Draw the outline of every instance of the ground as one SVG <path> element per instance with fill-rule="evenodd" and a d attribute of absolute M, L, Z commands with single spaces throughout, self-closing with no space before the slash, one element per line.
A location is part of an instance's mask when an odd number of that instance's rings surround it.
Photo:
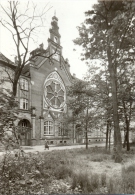
<path fill-rule="evenodd" d="M 125 182 L 130 184 L 133 179 L 133 183 L 134 181 L 131 191 L 123 191 L 122 184 L 119 182 L 123 182 L 122 179 L 122 169 L 125 165 L 126 168 L 129 164 L 135 164 L 135 151 L 134 147 L 129 153 L 124 149 L 122 152 L 122 157 L 123 159 L 121 163 L 115 163 L 112 157 L 112 152 L 106 151 L 105 148 L 105 144 L 93 144 L 89 145 L 89 149 L 87 150 L 85 149 L 85 145 L 63 146 L 56 147 L 54 146 L 49 148 L 49 150 L 44 150 L 44 146 L 22 147 L 24 149 L 24 153 L 26 157 L 21 159 L 24 159 L 26 172 L 31 175 L 38 174 L 41 179 L 37 181 L 41 181 L 41 187 L 43 191 L 39 191 L 40 187 L 34 187 L 40 194 L 53 193 L 62 194 L 66 193 L 70 194 L 77 193 L 85 193 L 89 190 L 88 192 L 93 192 L 93 188 L 92 185 L 94 186 L 94 193 L 112 193 L 117 192 L 117 194 L 122 193 L 127 193 L 134 192 L 135 188 L 135 180 L 134 167 L 129 171 L 133 172 L 127 178 Z M 45 177 L 49 178 L 49 183 L 45 188 L 42 181 Z M 97 186 L 98 180 L 99 178 L 104 183 L 102 187 Z M 34 180 L 29 178 L 29 181 L 33 180 L 31 186 L 36 185 L 36 177 Z M 114 187 L 119 183 L 119 187 L 116 192 Z M 17 165 L 20 171 L 21 169 L 20 164 Z M 106 177 L 108 184 L 104 182 Z M 22 183 L 22 178 L 20 175 L 20 180 Z M 89 180 L 94 183 L 88 183 Z M 114 179 L 109 183 L 110 179 Z M 0 154 L 3 155 L 3 151 Z M 19 161 L 16 163 L 22 163 Z M 29 167 L 29 170 L 26 169 Z M 33 170 L 30 169 L 33 167 Z M 18 185 L 22 185 L 21 183 Z M 39 167 L 38 169 L 37 164 Z M 129 177 L 132 176 L 133 178 Z"/>

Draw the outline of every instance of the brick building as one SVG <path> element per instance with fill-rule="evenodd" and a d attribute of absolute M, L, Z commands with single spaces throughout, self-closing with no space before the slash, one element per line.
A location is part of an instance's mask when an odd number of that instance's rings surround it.
<path fill-rule="evenodd" d="M 33 50 L 30 54 L 30 59 L 29 63 L 25 66 L 20 77 L 19 82 L 17 88 L 17 98 L 19 102 L 19 115 L 21 119 L 19 119 L 15 122 L 18 127 L 18 131 L 20 131 L 19 137 L 20 139 L 21 145 L 40 145 L 44 144 L 45 137 L 49 142 L 49 144 L 70 143 L 74 143 L 76 142 L 81 143 L 85 142 L 85 136 L 82 130 L 79 133 L 78 128 L 78 124 L 70 125 L 72 126 L 67 125 L 66 128 L 69 131 L 65 132 L 65 126 L 64 128 L 63 118 L 65 114 L 69 113 L 69 111 L 66 103 L 67 97 L 67 87 L 70 86 L 74 78 L 70 72 L 70 66 L 68 60 L 63 58 L 62 51 L 62 47 L 60 42 L 61 38 L 59 33 L 58 20 L 55 15 L 52 19 L 50 33 L 50 37 L 48 40 L 48 47 L 45 49 L 42 43 L 37 49 Z M 7 74 L 6 73 L 5 68 L 8 67 L 8 71 L 11 76 L 17 60 L 13 63 L 3 55 L 0 52 L 0 87 L 11 88 L 11 83 Z M 88 138 L 89 143 L 95 141 L 105 141 L 105 134 L 98 130 L 93 131 L 95 132 L 89 133 Z"/>
<path fill-rule="evenodd" d="M 20 114 L 21 120 L 16 121 L 16 125 L 20 127 L 21 135 L 20 134 L 21 145 L 36 145 L 43 144 L 45 137 L 51 144 L 55 144 L 63 142 L 67 143 L 72 141 L 72 133 L 68 133 L 64 134 L 62 119 L 65 113 L 67 113 L 67 108 L 66 101 L 67 97 L 66 92 L 66 87 L 71 85 L 72 77 L 70 71 L 70 66 L 67 59 L 66 61 L 62 55 L 62 47 L 60 43 L 61 37 L 59 33 L 58 20 L 55 15 L 52 19 L 50 33 L 50 37 L 48 40 L 48 46 L 46 50 L 41 43 L 40 47 L 34 50 L 30 54 L 30 61 L 24 68 L 21 75 L 18 86 L 17 92 L 17 97 L 20 103 Z M 14 64 L 6 58 L 1 54 L 1 58 L 3 63 L 1 67 L 4 66 L 4 60 L 10 64 Z M 23 129 L 27 129 L 27 131 L 23 131 Z M 11 69 L 12 72 L 12 66 Z M 5 87 L 5 81 L 4 84 Z"/>

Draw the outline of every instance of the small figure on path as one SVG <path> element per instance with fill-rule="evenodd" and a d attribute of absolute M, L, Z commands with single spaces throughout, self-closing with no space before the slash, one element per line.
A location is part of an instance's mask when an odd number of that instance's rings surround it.
<path fill-rule="evenodd" d="M 49 151 L 48 141 L 45 139 L 45 151 L 47 147 Z"/>

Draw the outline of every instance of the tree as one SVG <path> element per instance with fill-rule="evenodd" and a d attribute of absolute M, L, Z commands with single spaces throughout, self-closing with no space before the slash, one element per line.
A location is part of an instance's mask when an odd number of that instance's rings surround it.
<path fill-rule="evenodd" d="M 88 133 L 90 129 L 92 129 L 95 124 L 96 119 L 96 115 L 94 118 L 94 114 L 96 114 L 96 112 L 94 109 L 94 103 L 93 99 L 94 95 L 95 92 L 89 87 L 89 83 L 85 81 L 79 80 L 75 80 L 73 84 L 68 88 L 68 95 L 71 99 L 68 102 L 69 109 L 71 109 L 74 117 L 73 117 L 71 121 L 74 121 L 74 123 L 78 123 L 79 120 L 79 123 L 80 127 L 84 133 L 85 137 L 86 147 L 87 150 L 88 148 Z"/>
<path fill-rule="evenodd" d="M 127 146 L 127 151 L 131 150 L 130 149 L 129 139 L 130 125 L 133 120 L 133 115 L 134 107 L 133 103 L 134 99 L 133 96 L 134 98 L 135 80 L 135 69 L 134 65 L 131 64 L 131 60 L 133 59 L 129 59 L 123 62 L 123 66 L 120 70 L 119 68 L 118 77 L 118 84 L 119 82 L 118 89 L 119 109 L 120 120 L 124 127 L 124 141 L 123 145 L 124 147 Z"/>
<path fill-rule="evenodd" d="M 119 124 L 118 106 L 117 85 L 117 75 L 118 67 L 123 64 L 123 59 L 132 57 L 128 54 L 130 49 L 135 49 L 135 41 L 134 37 L 135 27 L 135 17 L 134 19 L 135 11 L 135 1 L 98 1 L 98 4 L 94 5 L 92 10 L 85 12 L 86 17 L 85 23 L 80 27 L 78 27 L 80 37 L 73 41 L 76 44 L 82 46 L 84 51 L 82 55 L 83 55 L 85 60 L 96 59 L 102 59 L 107 64 L 110 77 L 111 88 L 112 98 L 113 111 L 114 133 L 114 145 L 118 151 L 121 151 L 122 145 L 121 140 L 121 136 Z"/>
<path fill-rule="evenodd" d="M 41 10 L 43 11 L 36 10 L 37 6 L 32 3 L 25 3 L 25 6 L 18 1 L 9 1 L 7 7 L 5 7 L 1 2 L 0 6 L 2 11 L 0 22 L 6 30 L 8 30 L 12 36 L 12 38 L 14 42 L 15 48 L 15 52 L 16 60 L 15 65 L 13 68 L 14 74 L 11 78 L 9 73 L 9 77 L 12 84 L 12 89 L 13 95 L 15 98 L 17 91 L 17 86 L 19 78 L 25 65 L 35 56 L 40 56 L 44 58 L 50 58 L 53 54 L 49 56 L 49 55 L 46 54 L 46 50 L 43 49 L 43 44 L 39 50 L 40 52 L 34 54 L 34 56 L 30 56 L 30 58 L 28 57 L 29 53 L 29 46 L 32 40 L 34 41 L 36 36 L 37 36 L 38 31 L 36 30 L 39 28 L 44 27 L 44 17 L 46 13 L 50 8 L 47 10 L 46 6 Z M 6 62 L 8 67 L 12 63 L 7 58 Z M 24 6 L 24 9 L 20 9 L 22 5 L 23 8 Z"/>
<path fill-rule="evenodd" d="M 18 134 L 15 126 L 14 121 L 17 120 L 18 116 L 18 104 L 11 95 L 11 92 L 8 90 L 4 89 L 3 91 L 0 91 L 0 140 L 6 148 L 7 149 L 9 148 L 7 147 L 13 146 L 13 147 L 17 145 L 15 144 L 19 144 L 18 139 Z M 13 107 L 11 107 L 11 105 L 12 103 Z"/>
<path fill-rule="evenodd" d="M 86 79 L 89 83 L 89 86 L 94 87 L 96 90 L 94 100 L 97 112 L 98 120 L 98 126 L 101 130 L 102 132 L 106 134 L 106 149 L 108 149 L 108 142 L 109 144 L 109 149 L 110 147 L 110 141 L 112 125 L 112 105 L 111 96 L 109 75 L 107 69 L 106 64 L 104 65 L 104 69 L 99 66 L 96 61 L 91 61 L 88 65 L 88 69 L 86 74 L 85 77 L 85 81 Z M 106 126 L 106 131 L 105 129 Z"/>
<path fill-rule="evenodd" d="M 59 117 L 58 120 L 59 121 L 58 126 L 58 134 L 62 140 L 62 143 L 64 143 L 64 139 L 68 137 L 71 137 L 71 129 L 69 125 L 70 121 L 68 120 L 70 120 L 67 114 L 67 113 L 62 112 Z M 64 111 L 63 108 L 62 111 Z"/>

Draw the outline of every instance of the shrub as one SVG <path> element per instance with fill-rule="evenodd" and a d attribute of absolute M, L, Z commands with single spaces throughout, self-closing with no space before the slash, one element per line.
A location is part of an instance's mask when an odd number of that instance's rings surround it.
<path fill-rule="evenodd" d="M 107 174 L 103 173 L 101 175 L 101 186 L 106 186 L 106 179 L 107 181 L 106 175 Z"/>
<path fill-rule="evenodd" d="M 72 179 L 72 189 L 78 188 L 80 187 L 82 191 L 82 193 L 87 193 L 92 192 L 99 187 L 99 178 L 98 174 L 90 174 L 89 176 L 87 172 L 84 172 L 86 173 L 81 172 L 79 173 L 74 174 L 74 175 Z"/>
<path fill-rule="evenodd" d="M 134 194 L 135 190 L 135 163 L 133 163 L 127 166 L 123 166 L 122 169 L 122 174 L 118 176 L 113 175 L 111 179 L 108 180 L 107 187 L 109 193 L 122 194 Z"/>
<path fill-rule="evenodd" d="M 0 176 L 1 174 L 0 181 L 0 189 L 3 189 L 3 194 L 13 194 L 11 193 L 19 194 L 21 193 L 21 189 L 23 189 L 24 193 L 24 194 L 28 194 L 32 189 L 33 194 L 35 191 L 35 193 L 40 191 L 40 188 L 43 188 L 50 182 L 54 175 L 55 169 L 56 171 L 60 164 L 60 160 L 64 162 L 64 167 L 66 159 L 65 161 L 65 158 L 63 161 L 62 156 L 58 151 L 58 155 L 50 153 L 49 154 L 45 153 L 41 153 L 31 154 L 33 153 L 28 154 L 24 154 L 24 152 L 20 150 L 13 154 L 9 152 L 4 156 L 0 163 Z M 69 174 L 69 170 L 64 169 L 64 172 L 62 168 L 61 171 L 62 171 L 61 175 L 64 173 L 64 175 Z"/>
<path fill-rule="evenodd" d="M 113 175 L 112 178 L 108 179 L 107 186 L 107 190 L 109 194 L 120 194 L 121 193 L 122 194 L 123 189 L 121 189 L 121 185 L 120 178 L 118 178 Z"/>
<path fill-rule="evenodd" d="M 56 178 L 57 179 L 64 179 L 68 177 L 68 176 L 71 177 L 72 173 L 72 168 L 70 166 L 66 165 L 59 165 L 57 168 L 56 170 L 55 168 L 54 175 Z"/>
<path fill-rule="evenodd" d="M 124 193 L 128 193 L 133 194 L 135 191 L 135 163 L 132 163 L 132 164 L 125 166 L 122 167 L 122 183 L 124 191 Z"/>
<path fill-rule="evenodd" d="M 96 154 L 90 157 L 91 162 L 92 161 L 97 162 L 101 162 L 105 160 L 108 160 L 108 155 L 106 154 Z"/>

